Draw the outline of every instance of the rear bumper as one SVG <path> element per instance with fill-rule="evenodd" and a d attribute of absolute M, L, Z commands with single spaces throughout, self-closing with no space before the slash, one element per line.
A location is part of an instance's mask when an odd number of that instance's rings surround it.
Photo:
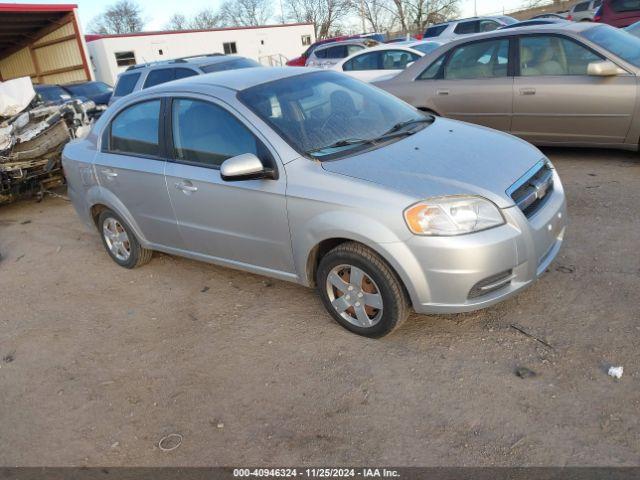
<path fill-rule="evenodd" d="M 473 234 L 454 237 L 415 237 L 402 244 L 386 245 L 387 249 L 397 248 L 397 252 L 389 252 L 400 260 L 399 271 L 409 292 L 414 309 L 418 313 L 434 314 L 467 312 L 487 307 L 510 297 L 532 284 L 545 272 L 560 250 L 565 234 L 567 221 L 565 196 L 560 180 L 554 171 L 554 188 L 543 206 L 529 219 L 516 207 L 501 210 L 507 222 L 502 226 Z"/>

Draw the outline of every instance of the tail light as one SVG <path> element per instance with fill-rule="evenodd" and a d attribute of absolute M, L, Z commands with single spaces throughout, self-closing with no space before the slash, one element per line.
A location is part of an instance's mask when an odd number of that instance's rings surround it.
<path fill-rule="evenodd" d="M 594 22 L 601 22 L 602 18 L 602 4 L 601 6 L 597 8 L 594 14 Z"/>
<path fill-rule="evenodd" d="M 573 17 L 570 13 L 569 15 L 566 16 L 568 17 L 566 17 L 568 21 L 573 21 Z"/>

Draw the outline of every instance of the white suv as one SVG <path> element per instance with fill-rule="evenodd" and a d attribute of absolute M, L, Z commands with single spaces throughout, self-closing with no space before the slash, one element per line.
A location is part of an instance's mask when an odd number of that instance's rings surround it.
<path fill-rule="evenodd" d="M 494 16 L 492 17 L 476 17 L 451 21 L 433 25 L 427 28 L 423 36 L 424 39 L 436 39 L 439 41 L 449 41 L 465 35 L 487 32 L 495 30 L 501 27 L 517 23 L 517 20 L 508 16 Z"/>

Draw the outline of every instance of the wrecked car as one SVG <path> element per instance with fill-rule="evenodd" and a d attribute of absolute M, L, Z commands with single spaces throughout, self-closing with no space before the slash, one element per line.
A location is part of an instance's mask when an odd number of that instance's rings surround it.
<path fill-rule="evenodd" d="M 87 134 L 91 123 L 89 112 L 95 110 L 95 105 L 92 101 L 70 100 L 58 105 L 47 105 L 38 100 L 30 79 L 25 77 L 0 83 L 0 204 L 11 202 L 24 195 L 33 194 L 40 196 L 46 191 L 63 184 L 64 180 L 61 164 L 61 151 L 68 141 L 74 138 L 81 138 Z"/>

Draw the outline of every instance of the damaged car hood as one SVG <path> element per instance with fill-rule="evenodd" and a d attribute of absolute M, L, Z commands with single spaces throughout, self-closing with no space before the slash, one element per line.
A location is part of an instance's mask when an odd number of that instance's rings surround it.
<path fill-rule="evenodd" d="M 446 119 L 437 118 L 434 122 L 416 133 L 379 148 L 336 160 L 322 162 L 323 168 L 328 171 L 369 181 L 422 199 L 436 196 L 466 194 L 484 196 L 503 209 L 515 205 L 505 191 L 519 179 L 544 156 L 539 150 L 526 142 L 510 135 L 483 127 Z"/>

